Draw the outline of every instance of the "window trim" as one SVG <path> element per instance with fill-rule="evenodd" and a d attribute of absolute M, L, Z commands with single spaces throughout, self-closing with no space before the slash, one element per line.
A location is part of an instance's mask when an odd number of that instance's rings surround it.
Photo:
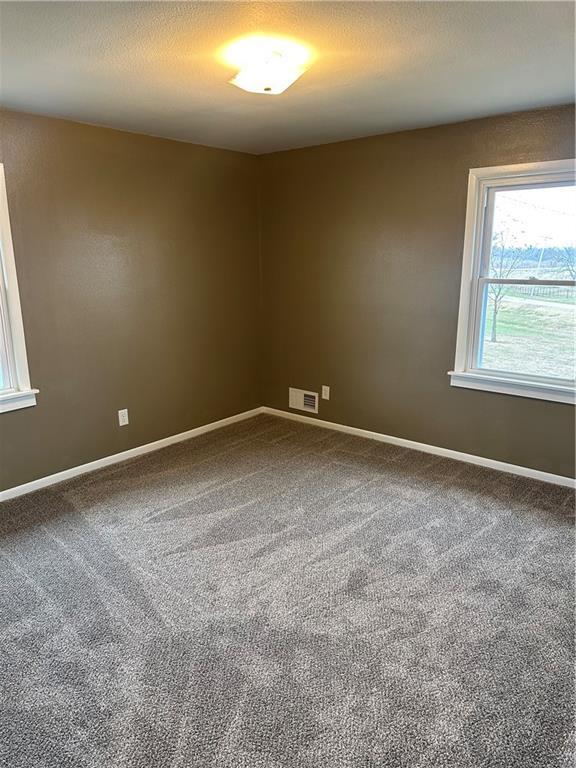
<path fill-rule="evenodd" d="M 473 363 L 476 359 L 478 313 L 480 309 L 480 289 L 486 277 L 481 275 L 481 268 L 485 261 L 487 245 L 491 241 L 487 236 L 492 224 L 494 190 L 509 186 L 529 188 L 542 185 L 576 183 L 575 159 L 561 160 L 471 169 L 469 173 L 467 202 L 456 348 L 454 370 L 448 372 L 450 384 L 454 386 L 572 404 L 576 402 L 574 382 L 553 378 L 523 375 L 474 368 Z M 562 284 L 576 284 L 572 281 L 530 280 L 533 285 Z M 492 282 L 516 282 L 513 280 L 501 280 L 488 278 Z"/>
<path fill-rule="evenodd" d="M 0 163 L 0 293 L 0 310 L 2 317 L 6 342 L 11 388 L 0 392 L 0 413 L 36 405 L 36 394 L 40 391 L 31 387 L 18 285 L 7 198 L 4 165 Z"/>

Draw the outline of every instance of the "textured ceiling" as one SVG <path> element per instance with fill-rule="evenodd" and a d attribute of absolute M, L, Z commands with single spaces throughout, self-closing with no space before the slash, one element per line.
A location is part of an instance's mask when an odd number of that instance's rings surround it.
<path fill-rule="evenodd" d="M 574 98 L 574 5 L 567 2 L 292 2 L 251 3 L 235 2 L 142 3 L 122 2 L 1 2 L 1 101 L 7 107 L 205 144 L 256 153 L 303 146 L 523 109 L 571 102 Z M 316 47 L 318 62 L 293 86 L 280 97 L 248 94 L 227 83 L 232 74 L 216 58 L 217 49 L 232 38 L 257 31 L 294 36 Z"/>

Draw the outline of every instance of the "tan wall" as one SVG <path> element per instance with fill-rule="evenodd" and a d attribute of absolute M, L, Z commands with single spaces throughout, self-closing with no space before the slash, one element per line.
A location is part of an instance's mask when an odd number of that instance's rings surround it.
<path fill-rule="evenodd" d="M 453 366 L 468 168 L 574 156 L 573 109 L 560 108 L 414 131 L 271 155 L 260 158 L 67 122 L 7 112 L 2 114 L 0 153 L 5 168 L 32 383 L 41 390 L 36 407 L 0 415 L 0 488 L 16 485 L 264 404 L 286 409 L 288 385 L 319 389 L 322 383 L 332 385 L 332 400 L 322 402 L 318 417 L 565 475 L 574 472 L 574 410 L 569 406 L 450 387 L 446 371 Z M 261 181 L 261 275 L 258 263 L 258 177 Z M 131 425 L 119 429 L 116 411 L 129 407 Z"/>
<path fill-rule="evenodd" d="M 0 487 L 9 487 L 210 422 L 259 405 L 256 349 L 258 288 L 257 199 L 257 159 L 250 156 L 62 121 L 6 112 L 2 116 L 0 153 L 5 169 L 32 384 L 40 389 L 37 406 L 0 415 Z M 129 407 L 130 425 L 119 429 L 116 410 Z"/>
<path fill-rule="evenodd" d="M 266 405 L 286 409 L 289 385 L 318 391 L 323 383 L 333 387 L 330 402 L 321 401 L 320 418 L 565 475 L 574 474 L 574 410 L 572 406 L 450 387 L 447 373 L 454 361 L 468 170 L 476 167 L 574 157 L 574 111 L 568 107 L 474 121 L 270 155 L 262 158 L 264 320 L 263 397 Z"/>

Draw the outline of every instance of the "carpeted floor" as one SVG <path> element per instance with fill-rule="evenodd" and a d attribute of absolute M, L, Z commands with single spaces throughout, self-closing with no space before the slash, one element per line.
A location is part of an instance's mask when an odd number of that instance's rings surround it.
<path fill-rule="evenodd" d="M 272 417 L 263 416 L 4 504 L 1 512 L 0 605 L 0 766 L 11 768 L 552 768 L 571 765 L 573 610 L 573 495 L 564 489 Z"/>

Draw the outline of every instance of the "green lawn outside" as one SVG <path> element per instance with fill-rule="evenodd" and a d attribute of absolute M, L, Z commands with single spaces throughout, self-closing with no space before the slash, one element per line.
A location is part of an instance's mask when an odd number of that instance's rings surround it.
<path fill-rule="evenodd" d="M 550 297 L 526 297 L 514 296 L 511 292 L 503 298 L 497 320 L 497 342 L 491 342 L 492 322 L 492 302 L 488 301 L 482 364 L 483 368 L 571 379 L 574 375 L 574 368 L 576 333 L 576 307 L 573 299 L 563 297 L 559 302 Z"/>

